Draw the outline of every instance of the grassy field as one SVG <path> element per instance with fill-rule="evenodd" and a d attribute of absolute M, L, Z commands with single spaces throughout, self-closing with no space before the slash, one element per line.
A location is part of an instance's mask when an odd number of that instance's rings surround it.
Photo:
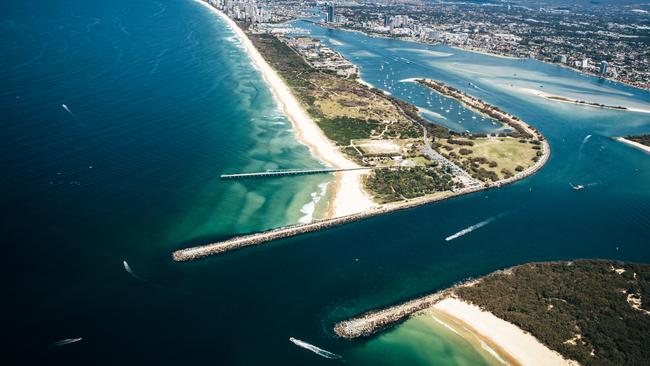
<path fill-rule="evenodd" d="M 531 144 L 529 140 L 521 140 L 509 137 L 483 137 L 471 139 L 464 137 L 454 137 L 452 141 L 461 143 L 451 143 L 443 139 L 439 139 L 434 142 L 440 145 L 438 149 L 441 153 L 450 157 L 453 161 L 467 169 L 470 174 L 473 172 L 480 175 L 481 168 L 489 173 L 482 174 L 481 178 L 496 180 L 506 178 L 534 164 L 534 159 L 537 155 L 537 145 Z"/>
<path fill-rule="evenodd" d="M 365 154 L 370 154 L 374 155 L 379 154 L 401 154 L 402 147 L 399 141 L 393 140 L 385 140 L 365 139 L 361 139 L 352 141 L 353 144 L 361 151 Z"/>

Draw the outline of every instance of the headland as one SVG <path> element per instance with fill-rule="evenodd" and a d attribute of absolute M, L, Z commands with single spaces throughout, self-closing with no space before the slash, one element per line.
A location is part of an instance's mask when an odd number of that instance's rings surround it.
<path fill-rule="evenodd" d="M 338 336 L 346 338 L 367 337 L 389 328 L 410 317 L 441 311 L 464 324 L 480 337 L 485 337 L 520 364 L 529 365 L 634 364 L 650 357 L 646 345 L 650 340 L 646 331 L 650 324 L 650 307 L 646 303 L 650 265 L 601 260 L 579 260 L 567 262 L 554 262 L 525 264 L 496 272 L 426 296 L 384 309 L 371 311 L 358 317 L 335 324 L 334 331 Z"/>

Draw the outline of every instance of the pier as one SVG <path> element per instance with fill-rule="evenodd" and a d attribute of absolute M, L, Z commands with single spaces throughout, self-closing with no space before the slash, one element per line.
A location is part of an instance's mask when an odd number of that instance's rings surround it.
<path fill-rule="evenodd" d="M 234 174 L 226 174 L 220 175 L 220 179 L 241 179 L 252 178 L 275 177 L 298 175 L 303 175 L 318 174 L 331 173 L 344 171 L 367 170 L 374 169 L 378 167 L 357 167 L 353 168 L 331 168 L 309 169 L 298 169 L 276 170 L 261 172 L 244 173 Z"/>
<path fill-rule="evenodd" d="M 427 203 L 434 202 L 451 197 L 470 193 L 485 189 L 484 187 L 470 187 L 457 191 L 452 195 L 441 198 L 437 197 L 410 200 L 396 205 L 386 205 L 358 213 L 329 219 L 317 220 L 311 223 L 291 225 L 263 232 L 259 232 L 246 235 L 238 236 L 223 241 L 177 250 L 172 253 L 173 260 L 179 262 L 194 260 L 213 255 L 217 255 L 250 246 L 260 245 L 274 240 L 328 229 L 332 227 L 346 224 L 352 222 L 365 219 L 395 211 L 404 210 L 419 206 Z"/>

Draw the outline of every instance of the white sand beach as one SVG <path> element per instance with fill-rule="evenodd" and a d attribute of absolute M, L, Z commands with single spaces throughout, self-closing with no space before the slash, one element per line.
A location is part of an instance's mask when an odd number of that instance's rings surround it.
<path fill-rule="evenodd" d="M 227 15 L 203 1 L 195 0 L 223 19 L 240 39 L 248 55 L 260 71 L 269 87 L 274 97 L 292 123 L 297 139 L 308 147 L 314 157 L 328 165 L 337 168 L 349 168 L 359 166 L 346 158 L 324 134 L 318 126 L 307 113 L 279 75 L 266 61 L 258 51 L 242 29 L 231 19 Z M 336 179 L 330 191 L 330 206 L 328 218 L 352 214 L 368 210 L 376 205 L 363 189 L 361 179 L 362 175 L 368 173 L 361 171 L 348 171 L 335 173 Z"/>
<path fill-rule="evenodd" d="M 548 348 L 533 336 L 513 324 L 501 319 L 486 311 L 482 310 L 476 306 L 455 298 L 447 298 L 432 306 L 437 310 L 442 312 L 466 324 L 479 335 L 489 340 L 521 365 L 534 366 L 578 365 L 577 361 L 566 360 L 558 353 Z"/>
<path fill-rule="evenodd" d="M 645 113 L 650 113 L 650 109 L 648 109 L 633 107 L 622 105 L 627 109 L 620 109 L 614 108 L 610 106 L 600 106 L 582 103 L 578 103 L 578 101 L 574 99 L 567 97 L 556 95 L 550 94 L 536 89 L 523 87 L 514 87 L 520 92 L 540 97 L 557 102 L 583 106 L 592 108 L 611 109 L 615 110 L 632 112 Z M 586 101 L 586 103 L 591 103 L 593 102 Z"/>
<path fill-rule="evenodd" d="M 622 142 L 628 145 L 649 153 L 650 153 L 650 147 L 634 141 L 626 139 L 622 137 L 615 138 L 616 141 Z"/>

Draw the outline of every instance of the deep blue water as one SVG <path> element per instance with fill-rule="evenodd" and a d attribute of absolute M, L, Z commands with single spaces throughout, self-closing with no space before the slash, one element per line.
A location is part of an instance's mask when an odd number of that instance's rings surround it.
<path fill-rule="evenodd" d="M 332 325 L 343 318 L 436 290 L 463 279 L 527 261 L 576 258 L 610 258 L 646 262 L 650 260 L 647 238 L 650 233 L 650 156 L 613 141 L 608 137 L 650 131 L 650 114 L 597 110 L 546 101 L 515 88 L 544 86 L 546 91 L 649 106 L 650 94 L 530 60 L 505 60 L 450 49 L 367 37 L 354 33 L 309 28 L 319 36 L 360 65 L 363 78 L 381 88 L 388 72 L 398 80 L 423 76 L 442 80 L 483 98 L 537 126 L 551 143 L 552 159 L 539 174 L 513 185 L 196 262 L 179 264 L 171 262 L 170 251 L 188 244 L 272 227 L 299 220 L 302 208 L 329 177 L 306 177 L 233 183 L 216 179 L 223 172 L 320 165 L 292 138 L 291 125 L 278 110 L 268 90 L 225 25 L 191 0 L 86 2 L 77 0 L 41 2 L 31 0 L 8 4 L 0 16 L 0 57 L 1 171 L 4 299 L 2 353 L 8 360 L 56 364 L 310 364 L 331 363 L 288 342 L 291 335 L 342 355 L 352 364 L 390 363 L 390 354 L 409 355 L 387 343 L 378 349 L 363 341 L 338 341 L 331 332 Z M 468 116 L 461 125 L 451 111 L 440 124 L 477 131 L 493 129 Z M 415 85 L 401 83 L 394 96 L 413 99 L 420 107 L 432 109 Z M 444 238 L 468 226 L 502 213 L 509 213 L 483 228 L 448 243 Z M 82 342 L 52 349 L 53 341 L 83 336 Z M 126 272 L 121 261 L 126 259 L 139 279 Z M 568 183 L 588 185 L 584 191 L 573 192 Z M 424 49 L 452 55 L 444 56 L 417 51 Z"/>

